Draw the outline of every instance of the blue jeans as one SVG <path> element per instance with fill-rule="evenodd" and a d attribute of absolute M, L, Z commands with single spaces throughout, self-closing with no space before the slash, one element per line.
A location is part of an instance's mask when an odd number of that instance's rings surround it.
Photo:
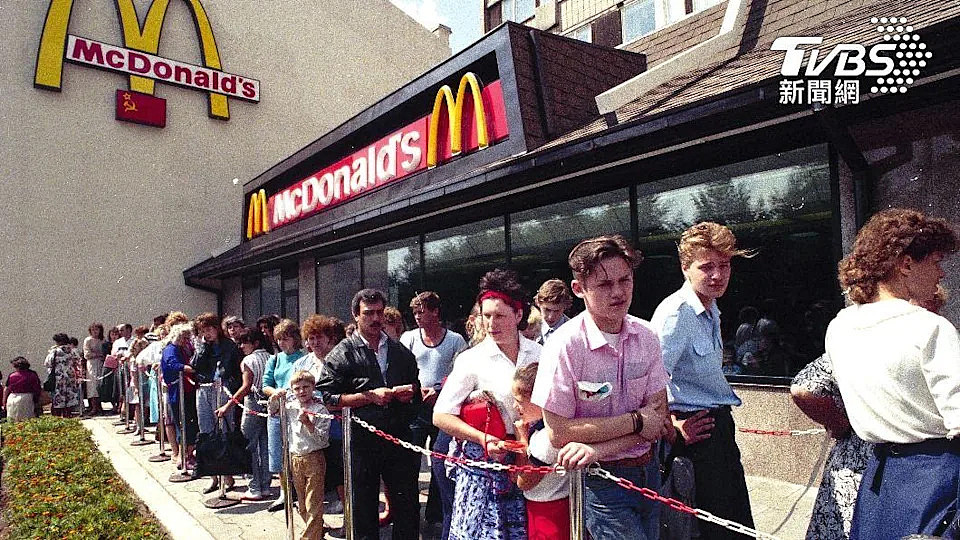
<path fill-rule="evenodd" d="M 431 465 L 432 474 L 431 481 L 436 481 L 442 509 L 442 527 L 441 540 L 448 540 L 450 529 L 450 525 L 453 508 L 455 482 L 447 476 L 445 461 L 439 460 L 432 460 Z M 448 455 L 450 443 L 453 437 L 443 431 L 439 431 L 434 445 L 433 450 Z"/>
<path fill-rule="evenodd" d="M 245 414 L 241 423 L 241 431 L 248 441 L 248 448 L 251 453 L 252 477 L 249 483 L 249 491 L 254 494 L 264 494 L 270 489 L 271 477 L 268 461 L 267 422 L 266 418 Z M 244 398 L 246 408 L 252 411 L 262 412 L 263 407 L 256 403 L 257 399 L 252 393 Z"/>
<path fill-rule="evenodd" d="M 267 429 L 269 464 L 269 470 L 274 473 L 278 473 L 282 472 L 283 462 L 283 449 L 281 420 L 279 416 L 271 416 L 267 418 Z"/>
<path fill-rule="evenodd" d="M 610 481 L 591 475 L 586 475 L 584 492 L 586 528 L 594 540 L 616 540 L 627 538 L 638 540 L 657 540 L 659 525 L 659 508 L 657 503 L 644 497 L 639 493 L 627 490 Z M 639 487 L 648 487 L 659 490 L 659 483 L 654 476 L 654 484 L 648 483 L 648 467 L 607 467 L 608 471 L 615 475 L 629 480 Z"/>
<path fill-rule="evenodd" d="M 199 425 L 199 431 L 202 433 L 211 433 L 216 429 L 217 419 L 215 412 L 218 407 L 228 401 L 229 397 L 224 393 L 218 381 L 210 386 L 199 386 L 196 391 L 197 414 Z M 225 414 L 224 418 L 229 424 L 231 429 L 235 427 L 234 422 L 234 416 Z"/>

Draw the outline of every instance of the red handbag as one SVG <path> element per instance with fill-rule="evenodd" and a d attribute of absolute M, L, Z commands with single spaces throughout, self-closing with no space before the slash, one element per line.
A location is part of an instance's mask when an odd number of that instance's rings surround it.
<path fill-rule="evenodd" d="M 503 440 L 507 437 L 506 427 L 499 411 L 497 407 L 487 399 L 480 397 L 466 403 L 461 407 L 460 418 L 469 425 L 479 430 L 492 437 Z"/>

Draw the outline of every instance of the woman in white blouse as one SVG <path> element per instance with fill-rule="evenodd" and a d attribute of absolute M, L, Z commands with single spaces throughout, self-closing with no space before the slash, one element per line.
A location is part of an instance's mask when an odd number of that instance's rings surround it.
<path fill-rule="evenodd" d="M 538 361 L 541 349 L 540 345 L 522 336 L 519 331 L 526 325 L 529 307 L 516 272 L 498 269 L 487 273 L 480 281 L 480 322 L 486 330 L 487 337 L 472 348 L 460 354 L 436 401 L 433 420 L 436 427 L 454 436 L 456 448 L 452 454 L 478 460 L 512 462 L 512 456 L 505 448 L 503 440 L 471 426 L 459 417 L 462 406 L 480 394 L 493 402 L 499 412 L 507 432 L 506 438 L 512 438 L 516 412 L 512 395 L 512 381 L 516 369 Z M 456 484 L 449 539 L 478 540 L 498 538 L 522 540 L 526 538 L 525 509 L 522 494 L 504 472 L 481 470 L 454 465 L 449 474 Z"/>
<path fill-rule="evenodd" d="M 858 234 L 851 252 L 839 265 L 839 281 L 854 304 L 842 310 L 830 324 L 824 344 L 852 427 L 860 438 L 876 445 L 867 463 L 857 498 L 850 539 L 897 539 L 913 534 L 954 537 L 960 484 L 960 368 L 960 341 L 956 328 L 948 320 L 909 302 L 909 298 L 922 305 L 933 298 L 944 275 L 940 260 L 957 249 L 957 236 L 945 220 L 930 218 L 915 210 L 889 209 L 875 214 Z"/>

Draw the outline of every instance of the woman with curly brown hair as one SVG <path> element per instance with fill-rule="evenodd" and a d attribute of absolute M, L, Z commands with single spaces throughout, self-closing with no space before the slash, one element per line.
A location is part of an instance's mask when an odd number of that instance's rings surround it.
<path fill-rule="evenodd" d="M 828 327 L 825 344 L 852 428 L 861 439 L 876 445 L 863 476 L 850 533 L 850 539 L 900 538 L 915 533 L 941 536 L 955 522 L 960 484 L 960 393 L 960 338 L 955 327 L 946 319 L 912 303 L 923 304 L 933 299 L 944 273 L 939 265 L 945 256 L 957 250 L 957 235 L 946 221 L 929 217 L 918 211 L 905 209 L 890 209 L 875 214 L 857 235 L 852 251 L 839 265 L 839 282 L 853 304 L 841 311 Z"/>

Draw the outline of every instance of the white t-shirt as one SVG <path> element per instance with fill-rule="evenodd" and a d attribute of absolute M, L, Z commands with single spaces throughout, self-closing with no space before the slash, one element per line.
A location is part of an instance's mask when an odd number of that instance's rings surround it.
<path fill-rule="evenodd" d="M 541 502 L 548 502 L 562 499 L 569 496 L 569 478 L 565 475 L 551 473 L 544 476 L 538 484 L 529 490 L 524 491 L 525 498 L 532 501 Z M 530 436 L 528 454 L 532 457 L 547 465 L 554 465 L 557 460 L 559 450 L 550 443 L 549 437 L 546 429 L 539 429 Z"/>
<path fill-rule="evenodd" d="M 111 354 L 116 355 L 121 354 L 121 353 L 125 354 L 129 346 L 128 341 L 121 336 L 116 340 L 112 343 Z"/>

